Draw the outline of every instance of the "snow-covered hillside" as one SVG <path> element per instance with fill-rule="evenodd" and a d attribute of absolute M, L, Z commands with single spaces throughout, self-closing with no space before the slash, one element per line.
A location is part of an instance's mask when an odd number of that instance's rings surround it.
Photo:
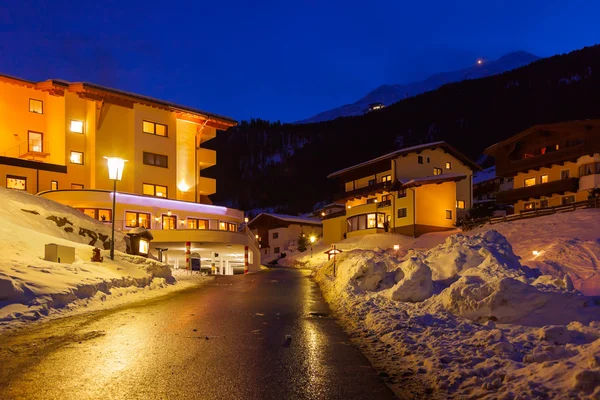
<path fill-rule="evenodd" d="M 422 81 L 409 84 L 382 85 L 354 103 L 342 106 L 331 110 L 325 111 L 296 123 L 308 123 L 332 120 L 339 117 L 361 115 L 367 111 L 370 104 L 381 103 L 387 106 L 407 98 L 429 91 L 434 90 L 446 84 L 471 79 L 476 79 L 497 74 L 515 69 L 531 63 L 540 58 L 524 51 L 517 51 L 506 55 L 496 60 L 482 62 L 482 64 L 456 71 L 436 74 Z"/>
<path fill-rule="evenodd" d="M 600 301 L 596 298 L 585 296 L 573 285 L 573 279 L 583 289 L 596 293 L 596 285 L 590 283 L 597 274 L 600 210 L 582 210 L 552 216 L 484 227 L 475 232 L 425 235 L 417 239 L 388 234 L 352 238 L 337 245 L 345 251 L 337 257 L 334 276 L 333 260 L 327 260 L 320 247 L 313 258 L 307 253 L 285 257 L 286 264 L 312 268 L 326 298 L 355 342 L 361 347 L 398 395 L 403 398 L 471 398 L 475 399 L 554 398 L 600 398 Z"/>
<path fill-rule="evenodd" d="M 145 288 L 159 288 L 173 281 L 170 268 L 156 261 L 123 253 L 125 246 L 123 233 L 115 232 L 116 249 L 114 262 L 108 258 L 109 250 L 101 250 L 105 260 L 101 263 L 90 262 L 93 248 L 108 249 L 110 245 L 111 226 L 95 220 L 74 209 L 40 197 L 0 187 L 0 255 L 0 328 L 16 320 L 35 320 L 43 316 L 72 308 L 75 302 L 92 299 L 104 300 L 110 294 L 120 294 Z M 71 264 L 44 261 L 45 244 L 54 243 L 75 248 L 75 262 Z"/>

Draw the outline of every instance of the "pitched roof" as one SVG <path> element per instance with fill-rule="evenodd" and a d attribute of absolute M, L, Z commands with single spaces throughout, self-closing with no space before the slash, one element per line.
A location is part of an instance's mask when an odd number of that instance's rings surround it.
<path fill-rule="evenodd" d="M 319 219 L 311 218 L 307 217 L 295 216 L 283 214 L 271 213 L 261 213 L 251 220 L 247 225 L 252 225 L 256 221 L 262 216 L 268 216 L 287 222 L 294 224 L 309 225 L 316 225 L 321 226 L 323 222 Z"/>
<path fill-rule="evenodd" d="M 391 160 L 399 156 L 415 152 L 420 152 L 427 149 L 443 148 L 446 151 L 470 167 L 474 170 L 478 170 L 481 168 L 465 155 L 444 141 L 438 141 L 429 143 L 407 147 L 361 163 L 339 170 L 328 175 L 327 178 L 333 178 L 341 175 L 345 173 L 383 161 Z"/>
<path fill-rule="evenodd" d="M 58 88 L 61 90 L 77 91 L 86 90 L 97 90 L 107 92 L 118 96 L 125 97 L 135 102 L 143 103 L 147 103 L 151 105 L 164 107 L 172 111 L 179 111 L 214 119 L 229 126 L 237 125 L 237 121 L 229 117 L 178 104 L 171 102 L 154 98 L 147 96 L 121 90 L 87 82 L 70 82 L 58 79 L 51 79 L 39 82 L 35 82 L 4 74 L 0 74 L 0 79 L 10 83 L 30 87 L 36 89 L 46 90 L 50 87 Z"/>

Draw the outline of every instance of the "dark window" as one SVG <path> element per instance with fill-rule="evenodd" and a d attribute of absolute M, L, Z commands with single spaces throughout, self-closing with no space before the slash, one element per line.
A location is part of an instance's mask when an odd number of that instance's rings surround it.
<path fill-rule="evenodd" d="M 584 143 L 584 139 L 583 138 L 580 138 L 576 139 L 568 140 L 566 144 L 567 147 L 572 147 L 583 144 Z"/>
<path fill-rule="evenodd" d="M 371 199 L 367 199 L 367 204 L 372 204 L 377 202 L 377 198 L 369 198 Z"/>
<path fill-rule="evenodd" d="M 156 154 L 155 153 L 143 152 L 143 163 L 147 165 L 157 166 L 159 167 L 168 168 L 168 156 L 164 155 Z"/>
<path fill-rule="evenodd" d="M 446 210 L 446 219 L 452 219 L 452 211 L 450 210 Z"/>
<path fill-rule="evenodd" d="M 562 197 L 562 204 L 564 205 L 571 204 L 575 202 L 575 196 L 573 195 L 568 195 L 570 196 L 566 196 Z"/>
<path fill-rule="evenodd" d="M 278 239 L 279 235 L 278 236 L 278 232 L 274 232 L 272 235 L 273 239 Z"/>
<path fill-rule="evenodd" d="M 10 175 L 6 175 L 6 187 L 10 189 L 22 190 L 26 190 L 27 188 L 27 179 L 26 177 Z"/>
<path fill-rule="evenodd" d="M 400 189 L 398 192 L 398 198 L 402 198 L 406 197 L 406 189 Z"/>
<path fill-rule="evenodd" d="M 372 179 L 368 181 L 368 185 L 370 186 L 375 184 L 376 183 L 376 179 Z"/>
<path fill-rule="evenodd" d="M 562 170 L 561 173 L 561 179 L 569 179 L 570 177 L 570 170 Z"/>
<path fill-rule="evenodd" d="M 442 173 L 442 169 L 440 168 L 435 167 L 434 170 L 434 175 L 441 175 Z"/>
<path fill-rule="evenodd" d="M 145 133 L 166 137 L 168 136 L 168 129 L 167 125 L 162 124 L 149 121 L 143 121 L 143 132 Z"/>
<path fill-rule="evenodd" d="M 387 201 L 391 199 L 389 194 L 387 195 L 382 195 L 382 200 L 380 201 L 384 202 Z"/>
<path fill-rule="evenodd" d="M 427 157 L 427 162 L 429 165 L 430 161 L 430 157 Z"/>
<path fill-rule="evenodd" d="M 81 184 L 71 183 L 71 189 L 81 190 L 84 189 L 84 185 Z"/>
<path fill-rule="evenodd" d="M 277 254 L 281 253 L 280 252 L 280 247 L 275 247 L 274 249 L 274 253 Z"/>
<path fill-rule="evenodd" d="M 541 200 L 540 203 L 540 208 L 547 208 L 549 203 L 548 200 Z"/>
<path fill-rule="evenodd" d="M 398 217 L 399 218 L 403 218 L 407 217 L 407 208 L 400 208 L 397 213 Z"/>
<path fill-rule="evenodd" d="M 418 162 L 419 164 L 423 164 L 423 156 L 418 156 Z"/>
<path fill-rule="evenodd" d="M 35 99 L 30 98 L 29 101 L 29 110 L 30 112 L 39 114 L 43 114 L 43 101 Z"/>

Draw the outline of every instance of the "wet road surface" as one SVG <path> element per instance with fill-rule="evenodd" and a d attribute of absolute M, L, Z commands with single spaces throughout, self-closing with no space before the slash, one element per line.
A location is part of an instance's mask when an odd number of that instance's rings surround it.
<path fill-rule="evenodd" d="M 36 325 L 18 332 L 0 336 L 0 399 L 390 399 L 395 397 L 356 347 L 352 345 L 344 332 L 329 315 L 329 309 L 321 296 L 318 286 L 310 280 L 308 271 L 281 269 L 274 269 L 246 276 L 221 276 L 205 285 L 159 298 L 105 311 L 95 312 Z"/>

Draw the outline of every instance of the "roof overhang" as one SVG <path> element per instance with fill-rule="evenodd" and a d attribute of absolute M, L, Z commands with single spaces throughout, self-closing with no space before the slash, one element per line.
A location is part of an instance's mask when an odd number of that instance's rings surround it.
<path fill-rule="evenodd" d="M 399 190 L 422 186 L 426 185 L 447 183 L 448 182 L 457 182 L 467 178 L 467 175 L 463 174 L 442 174 L 440 175 L 430 176 L 419 178 L 411 179 L 397 180 L 392 190 Z"/>

